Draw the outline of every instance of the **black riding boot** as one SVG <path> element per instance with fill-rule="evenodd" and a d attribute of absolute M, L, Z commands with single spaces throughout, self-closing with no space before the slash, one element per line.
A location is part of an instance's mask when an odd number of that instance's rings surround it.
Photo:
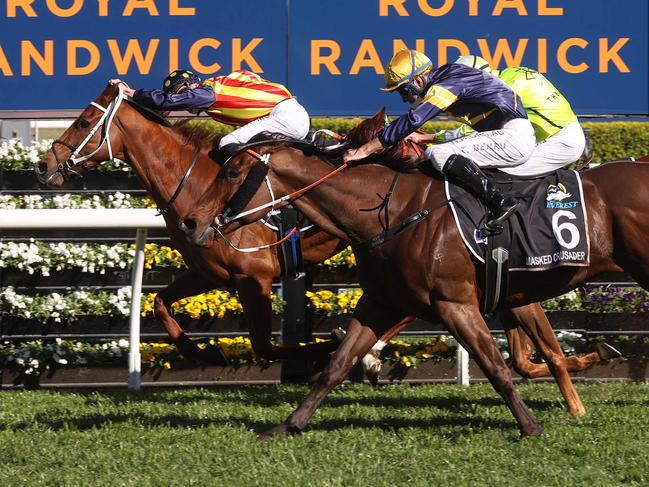
<path fill-rule="evenodd" d="M 215 151 L 212 151 L 211 156 L 215 161 L 222 165 L 233 155 L 237 153 L 240 149 L 242 145 L 235 143 L 231 143 L 223 146 Z"/>
<path fill-rule="evenodd" d="M 493 183 L 480 169 L 473 161 L 461 155 L 454 154 L 449 157 L 443 168 L 443 173 L 447 175 L 453 182 L 459 183 L 474 193 L 488 208 L 490 212 L 489 219 L 486 224 L 487 228 L 493 230 L 502 230 L 502 225 L 514 212 L 519 204 L 514 198 L 504 195 L 495 187 Z"/>

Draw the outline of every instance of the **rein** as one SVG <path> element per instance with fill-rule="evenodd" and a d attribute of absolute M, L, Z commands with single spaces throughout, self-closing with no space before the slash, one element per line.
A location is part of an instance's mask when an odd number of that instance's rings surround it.
<path fill-rule="evenodd" d="M 198 157 L 201 149 L 197 149 L 193 157 L 190 165 L 181 180 L 177 188 L 169 200 L 162 208 L 158 208 L 158 212 L 157 215 L 165 215 L 169 210 L 179 195 L 188 179 L 198 159 Z"/>
<path fill-rule="evenodd" d="M 268 176 L 265 177 L 266 183 L 268 185 L 271 196 L 271 201 L 255 208 L 238 213 L 229 217 L 230 207 L 224 213 L 216 217 L 215 222 L 217 229 L 243 217 L 257 212 L 270 207 L 274 209 L 276 204 L 294 199 L 302 195 L 311 189 L 321 184 L 348 167 L 348 162 L 343 164 L 323 177 L 307 186 L 277 199 L 274 198 L 274 194 Z M 262 155 L 248 148 L 246 152 L 265 164 L 268 165 L 270 161 L 270 154 Z"/>

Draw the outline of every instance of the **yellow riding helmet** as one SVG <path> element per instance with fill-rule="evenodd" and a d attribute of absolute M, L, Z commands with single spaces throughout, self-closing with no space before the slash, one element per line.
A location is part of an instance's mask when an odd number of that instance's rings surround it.
<path fill-rule="evenodd" d="M 465 55 L 467 56 L 462 56 L 457 59 L 453 64 L 460 64 L 485 71 L 491 73 L 492 69 L 488 62 L 483 58 L 479 56 L 471 55 Z"/>
<path fill-rule="evenodd" d="M 380 88 L 385 91 L 392 91 L 396 89 L 400 86 L 413 81 L 414 77 L 422 73 L 427 69 L 432 66 L 431 60 L 424 54 L 415 50 L 404 49 L 397 52 L 392 58 L 386 68 L 385 75 L 385 88 Z"/>

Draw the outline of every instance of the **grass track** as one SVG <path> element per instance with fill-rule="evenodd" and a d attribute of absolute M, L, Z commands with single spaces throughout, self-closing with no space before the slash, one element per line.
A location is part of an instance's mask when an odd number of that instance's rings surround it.
<path fill-rule="evenodd" d="M 580 486 L 649 485 L 649 384 L 582 384 L 577 386 L 589 413 L 584 419 L 573 420 L 566 414 L 554 383 L 519 385 L 519 391 L 545 429 L 544 436 L 520 441 L 513 418 L 489 385 L 474 385 L 466 389 L 451 385 L 389 386 L 373 389 L 365 384 L 337 388 L 313 419 L 304 435 L 259 443 L 255 434 L 284 419 L 307 391 L 300 386 L 267 386 L 200 389 L 147 389 L 135 394 L 120 389 L 96 392 L 62 391 L 2 391 L 0 418 L 0 485 L 131 486 L 238 486 L 261 485 L 314 486 L 357 485 L 369 486 L 398 485 Z"/>

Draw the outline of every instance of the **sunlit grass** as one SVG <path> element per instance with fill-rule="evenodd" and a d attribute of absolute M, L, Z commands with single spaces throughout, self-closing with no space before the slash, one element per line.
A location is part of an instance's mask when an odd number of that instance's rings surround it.
<path fill-rule="evenodd" d="M 67 391 L 2 391 L 0 418 L 0 485 L 135 485 L 144 486 L 179 485 L 323 485 L 513 485 L 517 486 L 578 485 L 647 485 L 649 481 L 649 384 L 579 384 L 578 389 L 589 412 L 585 418 L 576 420 L 567 416 L 554 383 L 518 385 L 520 392 L 546 430 L 542 437 L 519 440 L 515 421 L 494 391 L 488 385 L 474 385 L 466 389 L 451 385 L 389 386 L 374 389 L 364 384 L 338 388 L 330 395 L 302 435 L 260 443 L 255 435 L 286 418 L 308 389 L 298 386 L 256 386 L 201 389 L 147 389 L 135 394 L 122 390 L 91 392 Z"/>

